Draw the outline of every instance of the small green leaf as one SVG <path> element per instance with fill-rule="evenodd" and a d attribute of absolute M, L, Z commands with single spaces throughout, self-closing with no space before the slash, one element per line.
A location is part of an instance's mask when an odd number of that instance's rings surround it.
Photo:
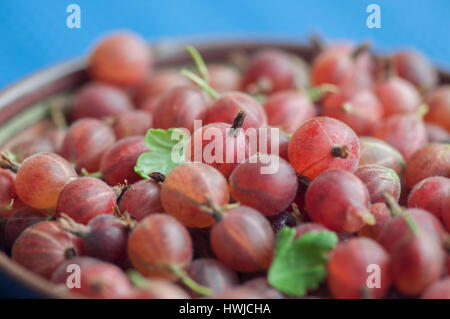
<path fill-rule="evenodd" d="M 325 265 L 328 260 L 326 253 L 334 248 L 338 240 L 336 234 L 330 231 L 310 232 L 303 235 L 294 241 L 296 232 L 295 228 L 284 227 L 277 236 L 276 243 L 276 251 L 274 260 L 268 272 L 268 281 L 272 286 L 280 291 L 289 295 L 300 296 L 306 295 L 307 291 L 311 289 L 317 289 L 319 285 L 326 277 L 326 270 Z"/>
<path fill-rule="evenodd" d="M 180 164 L 184 163 L 184 152 L 189 133 L 181 129 L 175 128 L 171 128 L 167 130 L 159 129 L 149 129 L 145 137 L 146 144 L 150 151 L 142 154 L 138 157 L 134 171 L 142 177 L 147 179 L 149 173 L 158 172 L 166 175 L 174 168 Z"/>

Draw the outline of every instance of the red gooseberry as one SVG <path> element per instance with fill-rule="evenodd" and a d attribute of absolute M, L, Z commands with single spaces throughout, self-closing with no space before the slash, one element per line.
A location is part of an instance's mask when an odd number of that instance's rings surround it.
<path fill-rule="evenodd" d="M 370 202 L 368 190 L 361 180 L 351 173 L 343 170 L 333 169 L 324 172 L 313 180 L 306 193 L 306 208 L 308 215 L 312 220 L 321 224 L 332 230 L 340 232 L 356 232 L 362 228 L 365 224 L 374 224 L 374 218 L 370 213 L 369 208 Z"/>
<path fill-rule="evenodd" d="M 355 171 L 355 175 L 365 184 L 369 192 L 370 198 L 371 203 L 384 202 L 386 193 L 390 195 L 397 201 L 398 201 L 400 197 L 401 187 L 400 179 L 394 170 L 380 165 L 372 164 L 366 164 L 368 165 L 359 166 L 357 170 Z"/>
<path fill-rule="evenodd" d="M 201 163 L 185 163 L 174 168 L 167 176 L 162 184 L 161 193 L 161 202 L 164 209 L 167 213 L 175 217 L 184 225 L 188 227 L 197 227 L 202 228 L 211 226 L 215 220 L 201 209 L 201 205 L 205 205 L 209 199 L 219 206 L 223 206 L 229 203 L 229 194 L 227 181 L 220 172 L 211 166 Z"/>
<path fill-rule="evenodd" d="M 436 176 L 450 177 L 450 144 L 436 143 L 430 143 L 422 147 L 412 154 L 406 163 L 405 176 L 406 183 L 408 187 L 412 188 L 419 182 L 427 177 Z"/>
<path fill-rule="evenodd" d="M 153 180 L 142 180 L 131 185 L 122 190 L 122 192 L 118 198 L 118 205 L 121 212 L 127 212 L 138 221 L 151 214 L 164 212 L 160 198 L 161 190 L 161 186 Z"/>
<path fill-rule="evenodd" d="M 110 35 L 97 44 L 89 58 L 89 70 L 91 75 L 95 80 L 102 81 L 117 85 L 127 86 L 136 84 L 144 80 L 152 65 L 152 55 L 150 50 L 144 41 L 137 34 L 126 32 L 122 32 Z"/>
<path fill-rule="evenodd" d="M 108 263 L 89 257 L 78 257 L 63 263 L 56 269 L 51 278 L 52 282 L 58 284 L 62 284 L 67 287 L 71 292 L 80 297 L 98 299 L 113 299 L 128 298 L 132 293 L 132 286 L 124 272 L 120 268 L 115 265 Z M 76 272 L 80 274 L 78 279 L 71 275 Z"/>
<path fill-rule="evenodd" d="M 328 274 L 327 280 L 329 288 L 335 298 L 352 298 L 356 299 L 363 298 L 383 298 L 388 292 L 391 282 L 389 268 L 390 258 L 386 251 L 376 242 L 368 238 L 353 238 L 344 243 L 339 244 L 332 252 L 327 266 Z M 377 276 L 370 277 L 375 271 Z M 371 268 L 374 264 L 378 268 Z"/>
<path fill-rule="evenodd" d="M 128 242 L 128 252 L 129 258 L 132 264 L 143 276 L 163 278 L 173 280 L 178 278 L 177 272 L 184 270 L 189 266 L 192 256 L 192 241 L 186 228 L 172 216 L 165 214 L 153 214 L 146 217 L 134 228 L 129 237 Z"/>
<path fill-rule="evenodd" d="M 329 169 L 342 169 L 352 172 L 356 170 L 358 164 L 360 148 L 357 136 L 352 129 L 342 122 L 328 117 L 316 117 L 306 122 L 296 130 L 290 141 L 288 151 L 290 162 L 296 172 L 312 180 L 322 172 Z"/>
<path fill-rule="evenodd" d="M 124 138 L 118 141 L 109 147 L 103 155 L 100 165 L 100 170 L 103 176 L 103 178 L 108 184 L 113 186 L 126 183 L 132 184 L 142 178 L 134 171 L 137 159 L 142 153 L 149 151 L 146 145 L 144 136 L 129 136 L 131 137 Z"/>
<path fill-rule="evenodd" d="M 101 158 L 104 153 L 115 141 L 114 133 L 111 128 L 99 120 L 90 118 L 85 118 L 77 121 L 72 124 L 66 134 L 59 154 L 75 165 L 76 168 L 80 173 L 83 169 L 90 173 L 99 171 Z"/>
<path fill-rule="evenodd" d="M 100 120 L 108 117 L 115 116 L 133 109 L 133 106 L 128 96 L 120 89 L 106 84 L 98 83 L 92 82 L 94 83 L 89 83 L 80 88 L 75 94 L 71 111 L 71 118 L 75 120 L 87 117 L 95 118 Z"/>
<path fill-rule="evenodd" d="M 91 177 L 81 177 L 70 182 L 63 188 L 58 197 L 56 209 L 56 214 L 59 218 L 63 212 L 77 222 L 85 225 L 93 218 L 99 215 L 108 214 L 113 214 L 113 208 L 116 204 L 116 196 L 113 190 L 105 183 L 99 179 Z"/>
<path fill-rule="evenodd" d="M 27 228 L 16 240 L 12 249 L 12 260 L 18 263 L 33 272 L 47 279 L 50 279 L 54 271 L 65 261 L 84 254 L 82 240 L 76 236 L 60 228 L 56 221 L 45 221 L 33 225 Z"/>
<path fill-rule="evenodd" d="M 229 186 L 232 197 L 241 204 L 253 207 L 265 215 L 274 215 L 279 213 L 288 207 L 295 198 L 297 190 L 297 177 L 294 170 L 287 161 L 275 155 L 261 154 L 256 154 L 243 163 L 239 164 L 233 171 L 229 179 Z"/>

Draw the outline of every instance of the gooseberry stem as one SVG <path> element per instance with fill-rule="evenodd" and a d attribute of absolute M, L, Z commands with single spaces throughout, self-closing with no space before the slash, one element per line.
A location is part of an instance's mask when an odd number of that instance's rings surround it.
<path fill-rule="evenodd" d="M 206 213 L 210 215 L 216 222 L 220 222 L 224 216 L 224 209 L 228 209 L 230 208 L 226 206 L 224 207 L 220 207 L 215 203 L 213 201 L 208 195 L 205 196 L 207 204 L 201 203 L 198 205 L 201 210 Z"/>
<path fill-rule="evenodd" d="M 302 215 L 299 209 L 297 204 L 296 203 L 292 203 L 291 205 L 292 209 L 292 213 L 291 214 L 294 218 L 297 226 L 303 223 L 303 220 Z"/>
<path fill-rule="evenodd" d="M 89 231 L 88 227 L 82 224 L 78 223 L 65 213 L 61 213 L 61 217 L 57 220 L 58 224 L 62 229 L 67 231 L 75 235 L 82 237 L 88 233 Z"/>
<path fill-rule="evenodd" d="M 245 111 L 240 110 L 233 121 L 233 123 L 231 127 L 232 129 L 231 131 L 233 135 L 237 135 L 238 130 L 242 128 L 246 115 Z"/>
<path fill-rule="evenodd" d="M 297 179 L 298 183 L 305 187 L 306 188 L 308 188 L 309 187 L 311 183 L 311 179 L 308 178 L 308 177 L 298 174 L 297 175 Z"/>
<path fill-rule="evenodd" d="M 145 278 L 138 272 L 135 270 L 131 269 L 127 271 L 127 274 L 130 281 L 133 285 L 139 288 L 145 288 L 148 283 L 148 280 Z"/>
<path fill-rule="evenodd" d="M 164 174 L 157 172 L 153 172 L 149 174 L 148 173 L 149 178 L 150 178 L 154 181 L 158 183 L 163 183 L 165 180 L 166 176 Z"/>
<path fill-rule="evenodd" d="M 203 59 L 200 54 L 196 48 L 190 45 L 186 47 L 186 51 L 191 55 L 200 74 L 203 80 L 207 83 L 209 83 L 209 73 L 206 65 Z"/>
<path fill-rule="evenodd" d="M 102 172 L 99 171 L 97 172 L 90 173 L 84 168 L 81 169 L 81 174 L 85 177 L 92 177 L 101 179 L 103 176 Z"/>
<path fill-rule="evenodd" d="M 181 70 L 181 74 L 186 77 L 193 81 L 195 83 L 203 90 L 208 94 L 215 99 L 218 99 L 221 95 L 210 86 L 208 84 L 205 80 L 201 78 L 193 72 L 185 68 Z"/>
<path fill-rule="evenodd" d="M 12 198 L 8 204 L 3 206 L 4 207 L 0 207 L 1 210 L 7 211 L 11 211 L 14 205 L 14 198 Z"/>
<path fill-rule="evenodd" d="M 402 209 L 397 203 L 395 200 L 389 193 L 386 192 L 382 195 L 384 195 L 386 205 L 387 205 L 390 211 L 392 216 L 397 216 L 401 214 L 403 210 Z"/>
<path fill-rule="evenodd" d="M 326 83 L 321 85 L 310 88 L 306 90 L 306 93 L 311 102 L 316 102 L 322 99 L 326 93 L 335 93 L 339 91 L 339 88 L 335 85 Z"/>
<path fill-rule="evenodd" d="M 419 229 L 416 223 L 412 218 L 411 216 L 406 213 L 402 209 L 391 195 L 387 193 L 384 193 L 385 201 L 386 205 L 387 205 L 391 212 L 392 216 L 399 216 L 403 218 L 414 235 L 416 235 L 419 233 Z"/>
<path fill-rule="evenodd" d="M 184 271 L 178 267 L 174 265 L 171 269 L 175 275 L 181 279 L 184 284 L 197 293 L 202 295 L 209 296 L 213 293 L 212 292 L 210 288 L 206 287 L 200 285 L 190 278 L 190 276 Z"/>
<path fill-rule="evenodd" d="M 9 158 L 4 152 L 0 153 L 0 166 L 1 168 L 10 170 L 16 174 L 20 166 L 20 164 L 16 162 Z"/>
<path fill-rule="evenodd" d="M 344 159 L 346 159 L 348 156 L 350 152 L 349 148 L 345 145 L 342 146 L 338 145 L 334 145 L 331 149 L 330 153 L 331 151 L 332 156 L 337 157 Z"/>
<path fill-rule="evenodd" d="M 422 118 L 428 113 L 429 109 L 429 108 L 427 104 L 423 104 L 421 105 L 420 105 L 416 112 L 417 116 L 420 116 L 418 117 Z"/>
<path fill-rule="evenodd" d="M 376 224 L 376 220 L 372 213 L 367 209 L 364 209 L 361 213 L 362 218 L 364 222 L 368 225 L 372 225 L 371 226 Z"/>

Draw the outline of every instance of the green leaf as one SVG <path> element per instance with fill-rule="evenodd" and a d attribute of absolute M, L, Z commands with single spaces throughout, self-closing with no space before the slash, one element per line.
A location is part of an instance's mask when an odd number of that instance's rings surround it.
<path fill-rule="evenodd" d="M 138 157 L 134 171 L 142 177 L 147 179 L 149 174 L 153 172 L 158 172 L 166 175 L 174 168 L 180 164 L 184 163 L 184 154 L 186 142 L 190 136 L 188 132 L 178 128 L 171 128 L 167 130 L 159 129 L 149 129 L 145 137 L 146 144 L 150 151 L 142 154 Z"/>
<path fill-rule="evenodd" d="M 326 277 L 326 270 L 325 265 L 328 260 L 326 253 L 334 248 L 338 240 L 336 234 L 330 231 L 310 232 L 303 235 L 294 241 L 296 230 L 295 228 L 284 227 L 277 236 L 276 243 L 276 251 L 274 260 L 268 272 L 268 280 L 271 285 L 278 290 L 289 295 L 300 296 L 304 296 L 310 290 L 317 289 L 319 285 Z"/>

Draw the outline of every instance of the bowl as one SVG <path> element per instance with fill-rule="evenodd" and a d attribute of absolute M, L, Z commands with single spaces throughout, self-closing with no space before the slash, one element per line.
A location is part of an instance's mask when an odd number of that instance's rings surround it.
<path fill-rule="evenodd" d="M 81 85 L 89 80 L 86 68 L 87 64 L 85 59 L 76 59 L 44 69 L 29 76 L 0 92 L 0 150 L 5 149 L 12 143 L 32 135 L 39 134 L 51 125 L 49 118 L 47 103 L 48 99 L 60 95 L 68 94 Z M 216 38 L 212 41 L 202 40 L 170 40 L 152 44 L 155 68 L 178 66 L 191 62 L 191 58 L 185 51 L 185 46 L 192 43 L 200 52 L 207 62 L 218 62 L 227 60 L 231 54 L 238 52 L 251 53 L 261 48 L 274 47 L 294 53 L 310 62 L 317 52 L 317 47 L 311 44 L 302 43 L 297 40 L 287 39 L 243 39 L 238 41 Z M 4 253 L 0 251 L 0 271 L 6 279 L 19 287 L 19 294 L 28 296 L 52 298 L 63 298 L 72 297 L 67 292 L 32 273 L 13 261 Z M 440 83 L 450 83 L 450 73 L 440 70 Z"/>

